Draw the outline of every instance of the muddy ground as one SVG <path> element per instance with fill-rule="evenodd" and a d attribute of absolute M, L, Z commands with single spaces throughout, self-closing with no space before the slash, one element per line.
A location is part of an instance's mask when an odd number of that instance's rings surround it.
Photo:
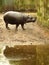
<path fill-rule="evenodd" d="M 46 30 L 45 30 L 39 26 L 38 27 L 37 21 L 34 23 L 29 23 L 25 24 L 25 26 L 26 30 L 22 30 L 21 26 L 20 25 L 17 32 L 16 29 L 15 25 L 10 25 L 9 23 L 9 26 L 10 30 L 7 30 L 5 26 L 5 24 L 3 20 L 3 14 L 0 14 L 0 46 L 8 45 L 12 46 L 16 44 L 17 45 L 26 45 L 31 44 L 35 45 L 42 44 L 48 44 L 49 42 L 49 32 Z M 37 16 L 37 14 L 29 13 L 28 14 L 35 16 Z"/>

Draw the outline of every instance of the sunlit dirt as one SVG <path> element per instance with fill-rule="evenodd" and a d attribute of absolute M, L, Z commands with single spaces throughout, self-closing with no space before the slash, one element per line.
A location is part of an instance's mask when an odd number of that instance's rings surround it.
<path fill-rule="evenodd" d="M 39 26 L 38 27 L 37 21 L 34 23 L 28 23 L 24 25 L 26 26 L 24 26 L 26 30 L 22 30 L 21 26 L 18 27 L 18 32 L 16 29 L 15 25 L 9 25 L 11 24 L 8 25 L 10 29 L 11 30 L 7 30 L 5 26 L 4 20 L 3 19 L 3 15 L 5 14 L 0 14 L 0 46 L 4 45 L 2 46 L 7 45 L 8 45 L 12 46 L 16 44 L 17 45 L 27 45 L 34 44 L 32 45 L 44 44 L 48 44 L 49 42 L 49 32 L 48 32 Z M 31 13 L 30 13 L 24 13 L 32 16 L 37 16 L 36 12 L 35 14 Z"/>

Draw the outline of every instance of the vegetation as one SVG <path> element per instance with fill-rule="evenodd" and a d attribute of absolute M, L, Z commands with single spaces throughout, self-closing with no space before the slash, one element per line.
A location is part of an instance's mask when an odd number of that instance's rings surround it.
<path fill-rule="evenodd" d="M 37 46 L 36 50 L 37 48 L 37 60 L 38 60 L 36 65 L 49 65 L 49 45 L 41 45 Z"/>
<path fill-rule="evenodd" d="M 0 12 L 3 12 L 11 10 L 19 11 L 23 11 L 26 12 L 24 11 L 29 12 L 37 12 L 38 20 L 38 24 L 49 29 L 49 0 L 37 0 L 39 1 L 35 0 L 10 0 L 10 3 L 9 0 L 0 0 Z"/>
<path fill-rule="evenodd" d="M 0 13 L 2 10 L 2 0 L 0 0 Z"/>
<path fill-rule="evenodd" d="M 2 0 L 0 1 L 0 4 L 2 7 L 3 8 L 3 11 L 8 11 L 8 10 L 18 10 L 18 11 L 36 11 L 35 0 L 10 0 L 10 3 L 9 0 Z M 3 5 L 3 6 L 2 5 Z M 1 10 L 1 9 L 0 9 Z"/>
<path fill-rule="evenodd" d="M 38 8 L 38 13 L 37 11 L 38 17 L 38 24 L 44 27 L 45 29 L 45 27 L 49 29 L 49 2 L 48 4 L 49 1 L 47 0 L 40 0 L 40 2 Z"/>

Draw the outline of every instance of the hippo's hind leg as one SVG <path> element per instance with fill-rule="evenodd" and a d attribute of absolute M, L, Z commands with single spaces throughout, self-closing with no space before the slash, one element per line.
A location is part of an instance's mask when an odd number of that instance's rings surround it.
<path fill-rule="evenodd" d="M 6 24 L 6 28 L 9 30 L 11 29 L 8 27 L 8 23 L 4 23 Z"/>
<path fill-rule="evenodd" d="M 25 24 L 21 24 L 22 29 L 25 30 L 24 25 Z"/>

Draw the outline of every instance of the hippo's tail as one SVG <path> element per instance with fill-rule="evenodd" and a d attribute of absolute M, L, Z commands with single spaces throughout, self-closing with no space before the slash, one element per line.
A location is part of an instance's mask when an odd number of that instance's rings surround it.
<path fill-rule="evenodd" d="M 7 18 L 4 14 L 3 19 L 6 23 Z"/>

